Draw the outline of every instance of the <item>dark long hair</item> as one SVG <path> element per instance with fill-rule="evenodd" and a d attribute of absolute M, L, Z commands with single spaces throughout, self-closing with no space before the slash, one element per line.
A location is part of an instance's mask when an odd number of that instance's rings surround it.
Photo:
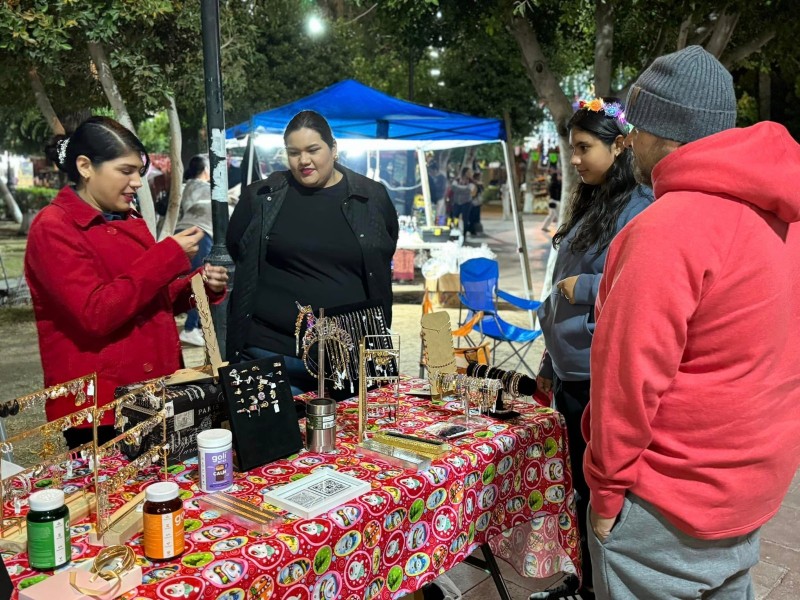
<path fill-rule="evenodd" d="M 144 165 L 140 171 L 140 175 L 144 176 L 150 164 L 150 159 L 142 142 L 129 130 L 113 119 L 101 116 L 93 116 L 81 123 L 70 136 L 56 135 L 45 148 L 45 153 L 49 159 L 53 161 L 59 169 L 65 172 L 70 180 L 77 184 L 82 180 L 75 161 L 82 155 L 87 157 L 96 167 L 107 161 L 114 160 L 132 152 L 141 154 Z"/>
<path fill-rule="evenodd" d="M 571 251 L 576 254 L 585 253 L 595 245 L 599 254 L 606 250 L 615 235 L 617 223 L 620 215 L 629 202 L 633 191 L 638 186 L 634 176 L 632 152 L 625 147 L 614 161 L 606 175 L 604 182 L 598 185 L 587 185 L 580 180 L 572 196 L 569 216 L 559 228 L 553 238 L 553 246 L 557 248 L 566 235 L 582 220 L 580 227 L 570 245 Z M 593 111 L 585 107 L 577 111 L 570 120 L 567 126 L 570 131 L 574 128 L 583 130 L 597 138 L 607 146 L 611 146 L 619 135 L 625 136 L 626 132 L 618 117 L 607 116 L 603 110 Z M 619 102 L 615 99 L 607 98 L 606 103 Z"/>
<path fill-rule="evenodd" d="M 184 181 L 188 181 L 196 178 L 209 168 L 209 161 L 207 157 L 201 154 L 202 155 L 196 155 L 192 157 L 184 174 Z"/>
<path fill-rule="evenodd" d="M 287 125 L 284 131 L 284 142 L 286 142 L 286 138 L 292 133 L 300 129 L 305 128 L 311 129 L 317 132 L 329 148 L 333 147 L 335 140 L 334 140 L 331 128 L 324 116 L 317 112 L 312 110 L 303 110 L 295 115 Z"/>

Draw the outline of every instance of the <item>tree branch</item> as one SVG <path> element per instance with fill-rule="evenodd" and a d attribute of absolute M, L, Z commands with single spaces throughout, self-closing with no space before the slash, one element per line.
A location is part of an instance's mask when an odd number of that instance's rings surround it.
<path fill-rule="evenodd" d="M 614 0 L 597 0 L 595 7 L 595 38 L 594 71 L 595 95 L 599 97 L 606 97 L 610 95 L 611 89 L 611 79 L 614 29 Z"/>
<path fill-rule="evenodd" d="M 691 27 L 693 17 L 693 13 L 689 13 L 689 14 L 682 22 L 679 29 L 678 37 L 676 46 L 676 50 L 681 50 L 686 47 L 688 39 L 689 31 Z"/>
<path fill-rule="evenodd" d="M 741 45 L 733 49 L 724 55 L 719 61 L 729 70 L 739 62 L 753 53 L 758 52 L 775 37 L 776 33 L 775 29 L 769 29 L 749 42 Z"/>
<path fill-rule="evenodd" d="M 706 19 L 705 21 L 699 24 L 694 30 L 693 34 L 687 41 L 687 45 L 701 45 L 705 43 L 712 31 L 714 24 L 711 19 Z"/>
<path fill-rule="evenodd" d="M 739 17 L 739 13 L 732 13 L 722 12 L 716 19 L 711 36 L 705 47 L 708 52 L 719 58 L 725 50 L 738 23 Z"/>
<path fill-rule="evenodd" d="M 549 66 L 536 34 L 525 16 L 511 16 L 511 31 L 520 48 L 524 65 L 527 73 L 540 100 L 547 106 L 553 117 L 560 136 L 566 135 L 566 125 L 572 114 L 572 105 Z"/>
<path fill-rule="evenodd" d="M 28 71 L 29 80 L 38 106 L 54 135 L 65 134 L 65 130 L 50 101 L 36 67 L 31 67 Z"/>
<path fill-rule="evenodd" d="M 360 19 L 365 16 L 377 7 L 377 3 L 374 3 L 370 8 L 355 17 L 351 20 L 345 23 L 347 25 L 354 23 Z"/>

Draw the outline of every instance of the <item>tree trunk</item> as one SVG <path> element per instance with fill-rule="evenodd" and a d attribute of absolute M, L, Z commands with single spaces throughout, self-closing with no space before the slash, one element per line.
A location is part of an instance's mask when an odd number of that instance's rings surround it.
<path fill-rule="evenodd" d="M 169 121 L 170 137 L 170 154 L 171 166 L 169 200 L 166 217 L 159 236 L 159 241 L 174 234 L 178 218 L 181 201 L 183 170 L 183 164 L 181 158 L 182 138 L 179 115 L 175 104 L 174 97 L 169 96 L 168 100 L 167 113 Z"/>
<path fill-rule="evenodd" d="M 759 70 L 758 79 L 759 107 L 759 119 L 762 121 L 767 121 L 771 119 L 771 75 L 769 71 Z"/>
<path fill-rule="evenodd" d="M 682 22 L 679 29 L 678 37 L 676 47 L 677 51 L 684 49 L 686 47 L 689 33 L 692 24 L 693 14 L 694 13 L 690 13 Z"/>
<path fill-rule="evenodd" d="M 88 46 L 89 51 L 96 68 L 102 86 L 108 100 L 119 122 L 135 134 L 136 131 L 113 75 L 110 64 L 101 43 L 89 41 Z M 151 191 L 146 179 L 137 194 L 142 215 L 154 238 L 156 235 L 156 215 Z"/>
<path fill-rule="evenodd" d="M 470 146 L 466 148 L 463 156 L 461 168 L 455 177 L 459 177 L 463 168 L 468 167 L 471 169 L 476 155 L 477 146 Z"/>
<path fill-rule="evenodd" d="M 201 153 L 200 142 L 200 136 L 198 128 L 191 126 L 186 126 L 182 125 L 181 130 L 182 146 L 181 155 L 183 163 L 188 165 L 192 157 Z"/>
<path fill-rule="evenodd" d="M 538 96 L 549 110 L 554 120 L 559 138 L 560 156 L 562 171 L 562 194 L 560 208 L 559 223 L 563 223 L 564 215 L 568 213 L 572 190 L 576 182 L 576 175 L 568 162 L 571 154 L 567 124 L 573 113 L 572 104 L 560 86 L 555 76 L 549 68 L 547 61 L 535 32 L 526 18 L 514 16 L 511 22 L 511 30 L 521 50 L 524 66 Z M 552 283 L 552 272 L 555 262 L 552 253 L 546 271 L 543 286 L 543 296 L 549 293 Z"/>
<path fill-rule="evenodd" d="M 22 224 L 23 220 L 23 216 L 19 207 L 4 180 L 0 177 L 0 193 L 6 206 L 6 210 L 9 216 L 18 224 Z"/>
<path fill-rule="evenodd" d="M 727 46 L 737 25 L 739 17 L 738 13 L 730 14 L 726 12 L 722 12 L 715 22 L 712 34 L 705 47 L 708 52 L 719 58 Z"/>
<path fill-rule="evenodd" d="M 38 106 L 54 135 L 65 135 L 65 130 L 48 97 L 41 80 L 35 67 L 31 67 L 28 72 L 30 81 L 35 97 Z"/>
<path fill-rule="evenodd" d="M 511 28 L 512 32 L 521 50 L 524 65 L 539 99 L 543 102 L 550 112 L 555 122 L 559 135 L 566 135 L 566 125 L 573 112 L 571 102 L 560 86 L 555 76 L 550 70 L 537 36 L 525 17 L 512 17 Z"/>
<path fill-rule="evenodd" d="M 596 33 L 594 67 L 595 95 L 602 98 L 608 97 L 611 92 L 612 62 L 614 26 L 614 0 L 597 0 L 595 7 L 595 19 Z"/>
<path fill-rule="evenodd" d="M 444 174 L 449 180 L 449 176 L 448 167 L 451 151 L 449 148 L 445 150 L 439 151 L 438 159 L 438 163 L 440 172 Z"/>

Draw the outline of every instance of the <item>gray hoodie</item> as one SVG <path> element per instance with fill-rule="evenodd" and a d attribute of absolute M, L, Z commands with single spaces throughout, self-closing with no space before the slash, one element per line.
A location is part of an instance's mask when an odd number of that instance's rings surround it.
<path fill-rule="evenodd" d="M 561 381 L 585 381 L 590 379 L 590 348 L 594 330 L 594 306 L 605 262 L 607 250 L 597 254 L 596 246 L 581 254 L 572 254 L 570 246 L 581 225 L 581 220 L 561 241 L 553 273 L 553 285 L 550 295 L 537 310 L 546 345 L 547 353 L 539 375 L 552 380 L 554 373 Z M 653 202 L 653 194 L 650 188 L 639 185 L 634 189 L 629 202 L 618 218 L 615 235 L 629 222 Z M 579 276 L 574 289 L 574 305 L 561 295 L 556 283 L 575 274 Z"/>

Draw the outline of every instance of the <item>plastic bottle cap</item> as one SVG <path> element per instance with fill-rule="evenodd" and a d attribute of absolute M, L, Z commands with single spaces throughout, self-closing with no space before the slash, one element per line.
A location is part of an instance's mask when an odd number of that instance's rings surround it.
<path fill-rule="evenodd" d="M 207 448 L 222 448 L 232 444 L 232 434 L 230 430 L 218 428 L 219 429 L 211 429 L 203 431 L 197 434 L 197 441 L 198 447 Z"/>
<path fill-rule="evenodd" d="M 145 500 L 151 502 L 163 502 L 172 500 L 178 497 L 179 491 L 179 486 L 173 482 L 161 482 L 152 484 L 145 489 Z"/>
<path fill-rule="evenodd" d="M 59 489 L 50 489 L 32 493 L 29 498 L 29 503 L 31 511 L 48 511 L 60 508 L 65 504 L 65 495 L 63 491 Z"/>

